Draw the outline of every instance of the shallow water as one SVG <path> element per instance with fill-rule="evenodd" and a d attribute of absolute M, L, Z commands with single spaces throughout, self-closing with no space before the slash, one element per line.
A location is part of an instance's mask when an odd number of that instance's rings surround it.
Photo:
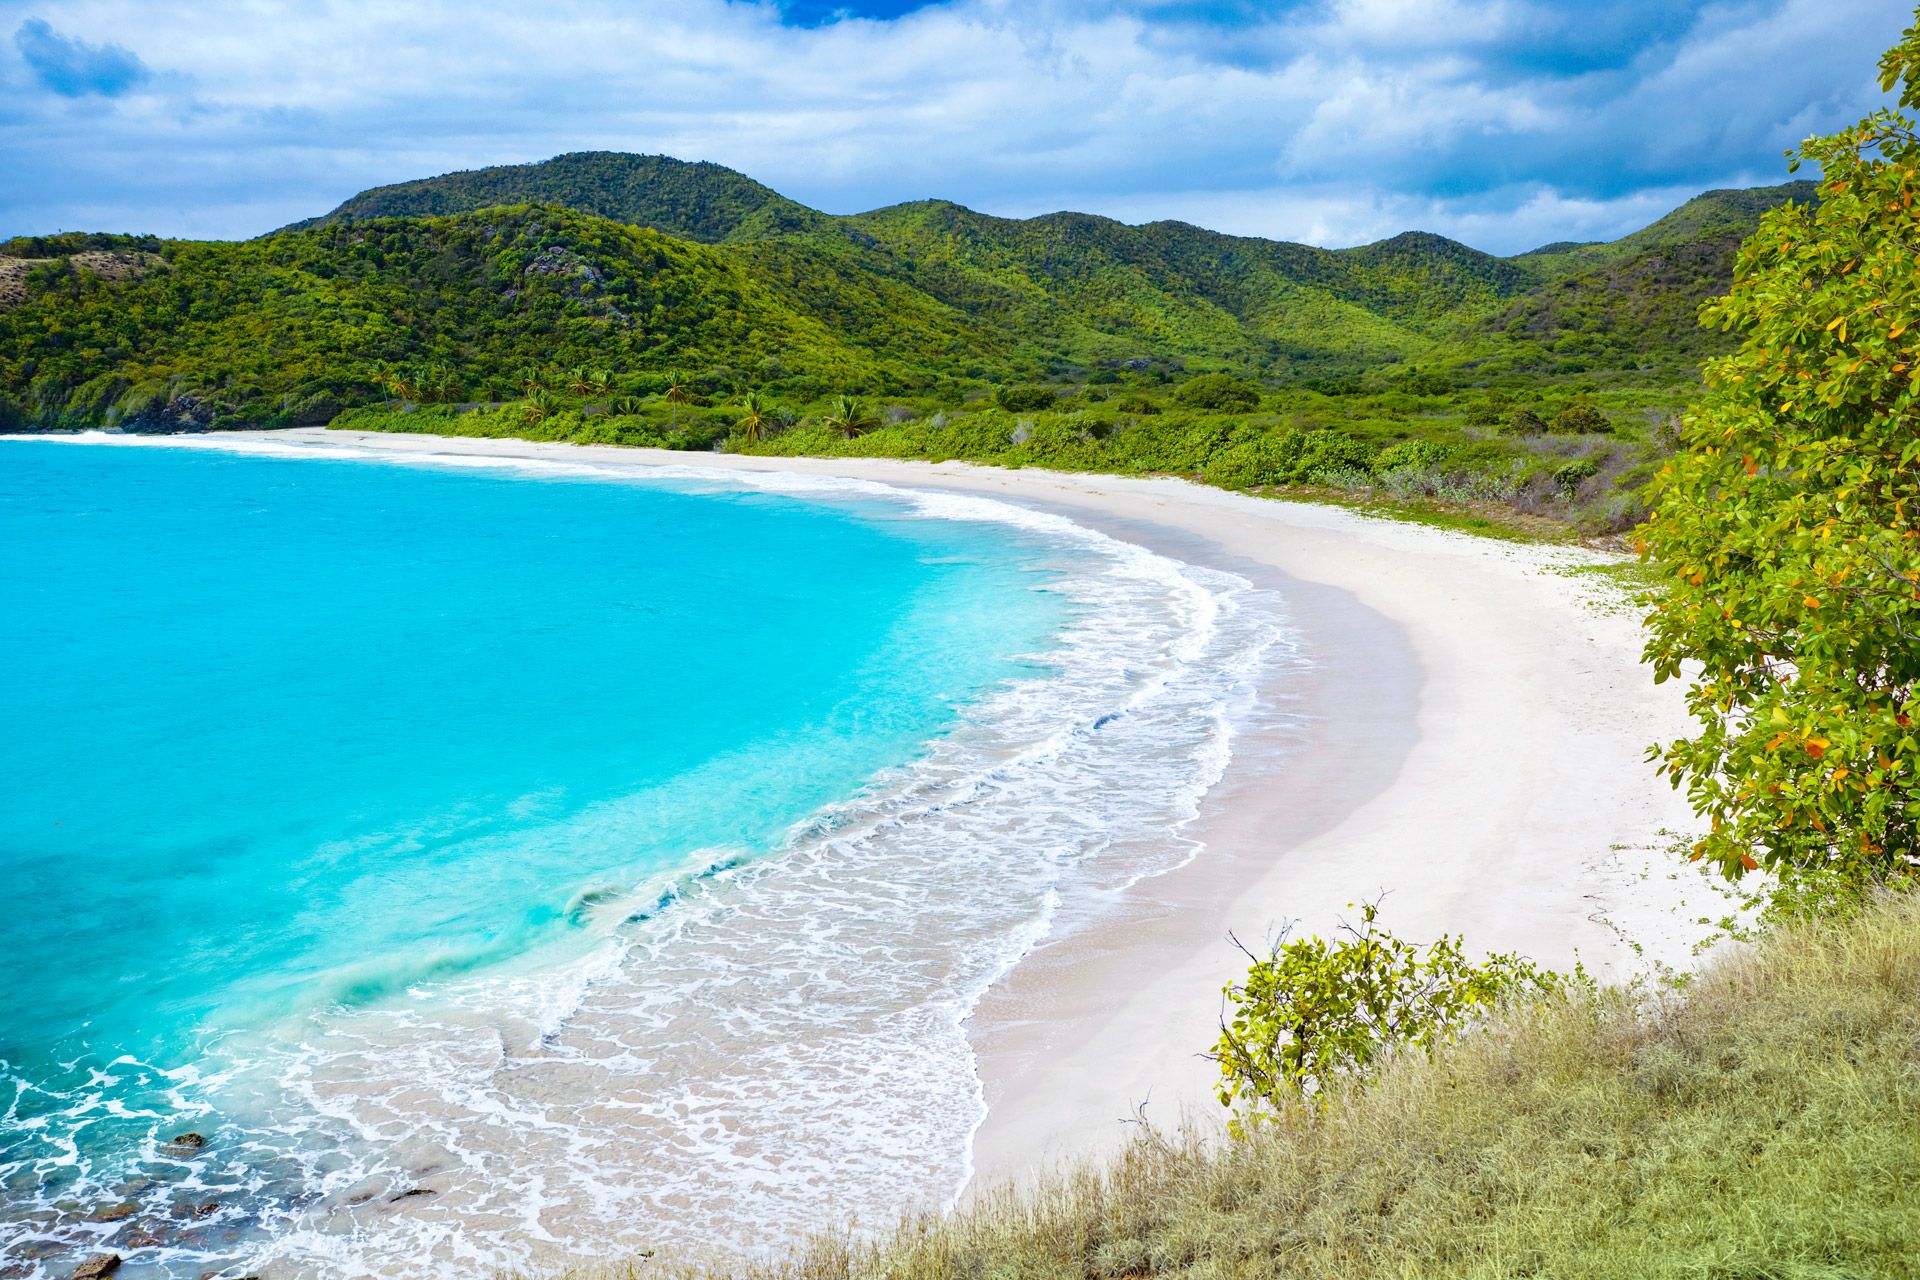
<path fill-rule="evenodd" d="M 384 1274 L 428 1262 L 442 1270 L 691 1241 L 750 1250 L 847 1216 L 868 1222 L 957 1192 L 981 1106 L 962 1025 L 977 996 L 1071 898 L 1083 903 L 1192 854 L 1176 832 L 1223 766 L 1259 668 L 1285 654 L 1274 605 L 1245 586 L 1000 504 L 792 479 L 751 491 L 692 472 L 641 481 L 591 468 L 480 468 L 285 458 L 200 449 L 0 442 L 0 593 L 10 617 L 0 764 L 19 783 L 0 804 L 0 857 L 21 901 L 0 964 L 0 1050 L 15 1088 L 0 1137 L 0 1255 L 34 1275 L 104 1241 L 129 1256 L 129 1274 Z M 165 1146 L 183 1128 L 208 1134 L 203 1151 Z"/>

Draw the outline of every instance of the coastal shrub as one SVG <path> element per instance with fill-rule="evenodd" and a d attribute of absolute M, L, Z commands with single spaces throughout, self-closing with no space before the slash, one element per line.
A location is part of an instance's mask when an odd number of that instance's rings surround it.
<path fill-rule="evenodd" d="M 1912 371 L 1920 367 L 1920 231 L 1908 207 L 1920 176 L 1920 140 L 1910 119 L 1890 109 L 1800 148 L 1798 158 L 1823 174 L 1819 204 L 1790 204 L 1768 214 L 1739 252 L 1731 291 L 1703 311 L 1703 320 L 1743 336 L 1738 352 L 1705 366 L 1706 392 L 1679 426 L 1679 450 L 1662 467 L 1639 544 L 1665 583 L 1649 614 L 1647 654 L 1661 680 L 1682 679 L 1698 730 L 1658 747 L 1654 757 L 1709 825 L 1691 853 L 1734 877 L 1765 867 L 1785 884 L 1806 877 L 1907 880 L 1920 872 L 1920 431 L 1920 390 Z M 1881 82 L 1907 110 L 1920 106 L 1920 20 L 1881 62 Z"/>
<path fill-rule="evenodd" d="M 1212 1056 L 1220 1066 L 1219 1101 L 1236 1110 L 1235 1130 L 1297 1096 L 1323 1097 L 1338 1082 L 1363 1078 L 1378 1058 L 1393 1049 L 1431 1050 L 1454 1039 L 1468 1023 L 1510 997 L 1557 992 L 1561 980 L 1516 955 L 1498 954 L 1478 964 L 1468 961 L 1461 941 L 1446 935 L 1423 950 L 1378 926 L 1377 904 L 1364 904 L 1360 926 L 1342 924 L 1343 938 L 1281 938 L 1265 956 L 1255 956 L 1246 978 L 1223 989 L 1229 1009 Z"/>
<path fill-rule="evenodd" d="M 1611 422 L 1598 410 L 1589 404 L 1575 403 L 1556 414 L 1551 423 L 1551 431 L 1561 434 L 1599 434 L 1610 433 L 1613 429 Z"/>
<path fill-rule="evenodd" d="M 1373 460 L 1373 471 L 1384 472 L 1402 469 L 1424 469 L 1433 467 L 1444 461 L 1452 451 L 1445 446 L 1431 440 L 1408 440 L 1386 447 Z"/>
<path fill-rule="evenodd" d="M 1512 434 L 1536 435 L 1545 433 L 1548 429 L 1548 424 L 1539 414 L 1530 409 L 1523 408 L 1513 411 L 1505 421 L 1505 430 Z"/>
<path fill-rule="evenodd" d="M 1009 412 L 1027 412 L 1053 408 L 1057 400 L 1056 394 L 1052 389 L 1038 386 L 1003 386 L 996 389 L 993 396 L 994 402 Z"/>
<path fill-rule="evenodd" d="M 1570 461 L 1559 466 L 1553 471 L 1553 480 L 1557 487 L 1564 491 L 1570 492 L 1578 488 L 1582 483 L 1598 474 L 1599 466 L 1594 460 L 1583 458 Z"/>
<path fill-rule="evenodd" d="M 1212 411 L 1243 412 L 1256 408 L 1260 401 L 1260 390 L 1251 384 L 1223 373 L 1200 375 L 1187 381 L 1175 393 L 1175 398 L 1188 407 Z"/>
<path fill-rule="evenodd" d="M 1201 473 L 1206 482 L 1231 489 L 1314 481 L 1323 472 L 1371 470 L 1372 449 L 1342 432 L 1285 430 L 1268 432 L 1235 442 L 1207 459 Z"/>

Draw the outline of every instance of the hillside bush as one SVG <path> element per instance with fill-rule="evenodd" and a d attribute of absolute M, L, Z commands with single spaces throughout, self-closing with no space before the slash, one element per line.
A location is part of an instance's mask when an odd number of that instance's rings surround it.
<path fill-rule="evenodd" d="M 1258 407 L 1261 397 L 1259 389 L 1251 384 L 1226 374 L 1216 373 L 1198 376 L 1187 381 L 1176 390 L 1174 397 L 1183 404 L 1193 408 L 1213 411 L 1244 412 Z"/>
<path fill-rule="evenodd" d="M 1613 429 L 1611 422 L 1597 409 L 1587 403 L 1574 403 L 1556 414 L 1551 423 L 1551 431 L 1561 434 L 1609 434 Z"/>
<path fill-rule="evenodd" d="M 1553 471 L 1553 481 L 1561 490 L 1569 492 L 1578 488 L 1582 483 L 1598 474 L 1599 466 L 1593 459 L 1581 458 L 1564 463 Z"/>
<path fill-rule="evenodd" d="M 1402 469 L 1427 469 L 1444 462 L 1453 450 L 1432 440 L 1408 440 L 1389 446 L 1381 451 L 1372 462 L 1372 470 L 1382 473 Z"/>
<path fill-rule="evenodd" d="M 1053 389 L 1037 386 L 1003 386 L 996 389 L 993 396 L 995 403 L 1009 412 L 1020 412 L 1035 411 L 1054 408 L 1058 397 Z"/>
<path fill-rule="evenodd" d="M 1230 488 L 1240 488 L 1313 482 L 1322 473 L 1371 470 L 1373 450 L 1363 442 L 1337 431 L 1302 431 L 1289 429 L 1266 432 L 1234 443 L 1205 461 L 1201 474 L 1208 483 Z"/>

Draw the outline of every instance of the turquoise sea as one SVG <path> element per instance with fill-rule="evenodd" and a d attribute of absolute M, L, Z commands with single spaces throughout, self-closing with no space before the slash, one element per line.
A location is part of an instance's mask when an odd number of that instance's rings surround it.
<path fill-rule="evenodd" d="M 456 1270 L 604 1240 L 643 1244 L 690 1226 L 755 1244 L 754 1223 L 805 1222 L 835 1175 L 898 1197 L 907 1168 L 935 1199 L 961 1177 L 978 1098 L 960 1028 L 972 1000 L 1053 919 L 1075 867 L 1101 855 L 1111 885 L 1153 870 L 1223 761 L 1232 718 L 1279 627 L 1245 589 L 1013 508 L 798 482 L 749 488 L 692 471 L 642 478 L 604 468 L 428 464 L 198 447 L 1 440 L 0 878 L 10 890 L 0 958 L 0 1274 L 57 1275 L 97 1247 L 121 1251 L 128 1275 L 381 1274 L 393 1248 Z M 813 1137 L 893 1062 L 905 1106 L 868 1106 L 875 1134 L 838 1144 Z M 688 1205 L 758 1186 L 772 1207 L 705 1224 Z M 1126 795 L 1100 788 L 1100 752 L 1140 768 Z M 1170 744 L 1158 715 L 1207 730 Z"/>

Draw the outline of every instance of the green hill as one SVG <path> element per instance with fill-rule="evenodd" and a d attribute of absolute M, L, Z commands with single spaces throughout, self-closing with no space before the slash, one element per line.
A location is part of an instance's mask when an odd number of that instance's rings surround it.
<path fill-rule="evenodd" d="M 756 387 L 804 404 L 835 392 L 958 399 L 993 384 L 1111 379 L 1116 369 L 1152 382 L 1213 369 L 1284 385 L 1549 387 L 1554 379 L 1603 373 L 1616 385 L 1677 384 L 1720 339 L 1691 324 L 1697 302 L 1725 285 L 1733 246 L 1766 207 L 1809 194 L 1808 184 L 1705 195 L 1623 241 L 1500 258 L 1417 231 L 1345 251 L 1226 235 L 1172 221 L 1136 226 L 1078 213 L 1009 220 L 930 200 L 840 218 L 812 211 L 723 166 L 593 151 L 376 188 L 318 219 L 249 242 L 217 243 L 87 236 L 23 238 L 0 247 L 0 421 L 19 427 L 236 425 L 321 421 L 341 408 L 383 402 L 394 369 L 431 366 L 439 400 L 489 403 L 523 395 L 528 366 L 606 368 L 608 396 L 656 392 L 672 370 L 714 395 Z"/>
<path fill-rule="evenodd" d="M 1641 230 L 1610 244 L 1549 246 L 1519 260 L 1546 278 L 1539 286 L 1520 296 L 1491 321 L 1509 337 L 1534 344 L 1552 356 L 1541 360 L 1543 368 L 1572 363 L 1584 368 L 1647 365 L 1670 376 L 1696 366 L 1703 357 L 1728 347 L 1722 337 L 1696 324 L 1699 304 L 1726 291 L 1738 247 L 1766 211 L 1790 200 L 1806 203 L 1818 200 L 1816 183 L 1801 181 L 1772 187 L 1707 192 Z"/>
<path fill-rule="evenodd" d="M 816 269 L 799 281 L 779 281 L 725 250 L 549 205 L 519 205 L 445 217 L 384 219 L 279 234 L 243 243 L 163 242 L 157 260 L 138 278 L 108 278 L 65 258 L 48 259 L 24 276 L 25 302 L 0 315 L 0 382 L 14 398 L 14 413 L 37 425 L 206 426 L 323 422 L 350 405 L 379 402 L 382 372 L 404 365 L 435 366 L 446 381 L 438 399 L 484 401 L 516 396 L 527 368 L 606 365 L 624 374 L 682 366 L 752 379 L 770 360 L 825 387 L 853 382 L 895 384 L 920 379 L 959 348 L 991 361 L 996 338 L 935 301 L 870 277 L 827 282 Z"/>
<path fill-rule="evenodd" d="M 495 166 L 370 189 L 353 197 L 322 217 L 293 224 L 286 231 L 393 217 L 434 217 L 520 203 L 549 203 L 702 243 L 717 243 L 750 227 L 762 227 L 791 218 L 806 220 L 812 212 L 737 172 L 717 164 L 683 162 L 668 156 L 578 151 L 533 164 Z"/>

